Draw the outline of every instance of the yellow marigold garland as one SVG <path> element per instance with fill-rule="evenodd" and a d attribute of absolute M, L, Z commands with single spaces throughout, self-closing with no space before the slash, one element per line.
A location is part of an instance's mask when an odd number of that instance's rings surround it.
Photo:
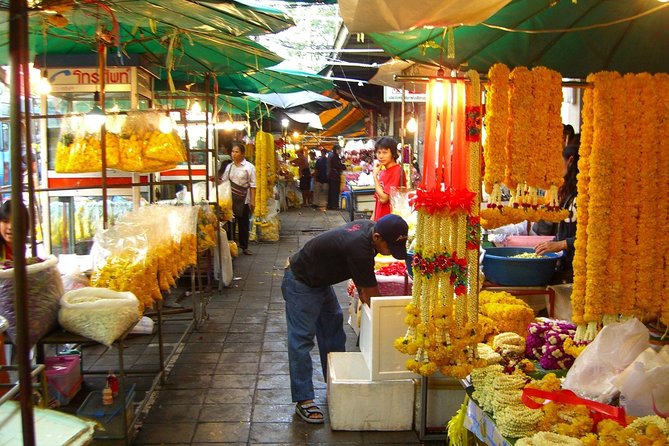
<path fill-rule="evenodd" d="M 604 311 L 605 291 L 607 287 L 606 267 L 608 254 L 608 241 L 611 230 L 611 225 L 617 223 L 610 220 L 610 184 L 614 179 L 609 158 L 610 152 L 617 142 L 617 137 L 610 132 L 614 124 L 616 111 L 612 109 L 615 79 L 619 76 L 617 73 L 601 72 L 594 75 L 594 81 L 597 87 L 594 92 L 594 109 L 595 123 L 592 147 L 590 155 L 590 199 L 588 209 L 587 242 L 588 267 L 586 285 L 586 294 L 584 318 L 592 335 L 596 333 L 597 323 L 601 322 Z"/>
<path fill-rule="evenodd" d="M 508 124 L 509 69 L 506 65 L 499 63 L 494 65 L 489 69 L 488 76 L 489 80 L 486 97 L 487 101 L 485 118 L 486 128 L 486 137 L 484 145 L 484 158 L 485 162 L 484 183 L 486 192 L 491 195 L 491 202 L 501 205 L 501 185 L 504 181 L 505 174 L 504 170 L 507 163 L 506 158 L 506 143 Z"/>
<path fill-rule="evenodd" d="M 638 225 L 639 229 L 638 240 L 638 252 L 636 292 L 637 309 L 642 317 L 653 317 L 659 314 L 661 303 L 657 296 L 653 295 L 653 282 L 658 271 L 656 263 L 656 229 L 657 219 L 656 210 L 658 201 L 666 200 L 666 188 L 663 193 L 657 194 L 657 168 L 658 148 L 662 143 L 657 138 L 657 119 L 656 115 L 657 91 L 653 76 L 647 73 L 636 74 L 637 81 L 640 86 L 639 101 L 635 101 L 641 112 L 641 118 L 637 124 L 641 138 L 636 141 L 639 154 L 638 163 L 641 169 L 641 176 L 631 181 L 640 181 L 641 191 Z M 667 247 L 661 246 L 660 252 L 664 251 Z"/>
<path fill-rule="evenodd" d="M 471 82 L 466 85 L 466 99 L 467 109 L 472 110 L 472 114 L 478 114 L 478 119 L 473 123 L 477 126 L 478 138 L 469 138 L 471 132 L 467 131 L 468 149 L 468 190 L 476 192 L 472 205 L 472 212 L 467 218 L 467 229 L 469 233 L 467 244 L 468 282 L 467 303 L 467 321 L 472 322 L 478 322 L 478 262 L 480 238 L 480 196 L 479 192 L 481 183 L 480 167 L 481 151 L 480 137 L 481 127 L 481 89 L 479 73 L 473 69 L 466 73 Z"/>
<path fill-rule="evenodd" d="M 657 105 L 657 116 L 660 117 L 657 123 L 658 131 L 657 141 L 662 143 L 661 148 L 658 152 L 658 165 L 657 186 L 658 190 L 669 191 L 669 74 L 655 74 L 658 98 Z M 665 326 L 669 326 L 669 250 L 664 249 L 662 253 L 658 253 L 658 262 L 662 265 L 664 274 L 659 275 L 655 280 L 655 287 L 654 292 L 655 296 L 662 304 L 660 311 L 660 320 Z M 669 221 L 669 202 L 661 197 L 656 201 L 657 211 L 657 221 Z M 657 231 L 656 234 L 659 238 L 657 245 L 661 247 L 669 246 L 669 231 Z"/>
<path fill-rule="evenodd" d="M 505 181 L 510 190 L 517 198 L 521 198 L 523 191 L 523 186 L 530 169 L 529 157 L 534 149 L 531 132 L 527 131 L 527 125 L 533 112 L 532 108 L 533 104 L 531 93 L 531 73 L 527 68 L 521 66 L 513 69 L 510 75 L 509 104 L 509 124 L 506 147 L 507 157 L 507 163 L 505 171 Z"/>
<path fill-rule="evenodd" d="M 585 336 L 585 322 L 584 317 L 586 293 L 587 260 L 587 236 L 590 177 L 590 156 L 594 127 L 594 93 L 592 89 L 586 89 L 584 93 L 582 114 L 583 122 L 581 129 L 581 142 L 579 152 L 580 156 L 578 165 L 579 171 L 577 178 L 577 192 L 576 205 L 578 210 L 577 229 L 575 243 L 575 253 L 573 261 L 574 279 L 571 298 L 572 308 L 572 319 L 578 326 L 575 338 L 580 341 Z M 587 78 L 588 82 L 592 82 L 592 75 Z"/>

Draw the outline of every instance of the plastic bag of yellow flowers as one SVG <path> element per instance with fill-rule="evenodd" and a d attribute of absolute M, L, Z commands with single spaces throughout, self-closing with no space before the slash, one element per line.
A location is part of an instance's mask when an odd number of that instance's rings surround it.
<path fill-rule="evenodd" d="M 228 242 L 231 256 L 232 258 L 236 258 L 238 255 L 238 247 L 235 241 L 229 240 Z"/>

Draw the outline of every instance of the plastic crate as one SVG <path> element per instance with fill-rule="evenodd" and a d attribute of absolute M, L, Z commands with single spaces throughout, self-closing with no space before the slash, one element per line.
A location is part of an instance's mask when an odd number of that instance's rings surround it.
<path fill-rule="evenodd" d="M 81 360 L 78 354 L 65 355 L 49 357 L 45 358 L 45 370 L 48 387 L 49 395 L 51 399 L 50 404 L 59 406 L 68 404 L 81 388 L 82 380 L 80 364 Z"/>
<path fill-rule="evenodd" d="M 77 411 L 77 416 L 82 417 L 91 418 L 100 424 L 95 428 L 94 439 L 112 439 L 125 438 L 126 434 L 123 430 L 123 421 L 122 416 L 123 412 L 120 395 L 116 397 L 111 405 L 102 405 L 102 391 L 91 391 Z M 135 384 L 126 390 L 125 407 L 126 418 L 128 428 L 130 427 L 134 416 L 134 410 L 133 405 L 135 394 Z"/>

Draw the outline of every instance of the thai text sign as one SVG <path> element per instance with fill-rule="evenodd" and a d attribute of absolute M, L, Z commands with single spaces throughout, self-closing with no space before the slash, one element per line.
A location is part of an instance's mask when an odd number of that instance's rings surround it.
<path fill-rule="evenodd" d="M 402 89 L 384 86 L 384 102 L 402 102 Z M 405 90 L 405 102 L 426 102 L 426 94 L 409 90 Z"/>

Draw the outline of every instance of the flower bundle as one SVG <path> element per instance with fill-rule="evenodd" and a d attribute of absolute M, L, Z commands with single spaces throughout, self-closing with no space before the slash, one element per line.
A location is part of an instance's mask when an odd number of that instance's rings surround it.
<path fill-rule="evenodd" d="M 384 266 L 374 272 L 376 275 L 391 276 L 403 276 L 407 273 L 406 263 L 402 262 L 394 262 L 390 264 L 385 266 Z"/>
<path fill-rule="evenodd" d="M 466 221 L 466 247 L 467 269 L 473 272 L 478 270 L 479 250 L 481 237 L 480 212 L 480 197 L 478 192 L 481 184 L 481 171 L 480 167 L 481 153 L 481 145 L 480 141 L 481 127 L 481 89 L 479 73 L 475 70 L 471 70 L 466 73 L 471 82 L 467 84 L 465 92 L 467 116 L 474 116 L 474 122 L 470 127 L 468 119 L 467 134 L 467 151 L 466 156 L 468 164 L 467 168 L 468 178 L 467 190 L 478 191 L 473 198 L 471 210 Z M 472 273 L 467 276 L 467 320 L 477 320 L 479 311 L 478 292 L 478 275 Z M 476 137 L 470 137 L 473 132 Z"/>
<path fill-rule="evenodd" d="M 573 319 L 578 325 L 576 341 L 593 339 L 601 325 L 633 317 L 649 319 L 658 318 L 666 324 L 669 320 L 669 307 L 666 288 L 668 272 L 667 252 L 658 248 L 669 243 L 669 234 L 654 229 L 655 222 L 667 219 L 668 206 L 664 197 L 669 188 L 669 148 L 663 135 L 668 135 L 666 117 L 669 110 L 667 105 L 669 76 L 643 73 L 621 76 L 617 73 L 601 72 L 589 76 L 588 80 L 594 87 L 584 95 L 582 140 L 580 153 L 577 206 L 579 210 L 574 259 L 574 286 L 572 296 Z"/>
<path fill-rule="evenodd" d="M 271 133 L 258 131 L 255 138 L 255 153 L 256 181 L 255 209 L 254 213 L 255 217 L 266 217 L 268 213 L 267 203 L 269 198 L 273 196 L 273 190 L 276 179 L 276 160 L 274 139 Z"/>
<path fill-rule="evenodd" d="M 624 427 L 612 420 L 604 420 L 597 424 L 597 433 L 590 433 L 581 438 L 581 444 L 585 446 L 626 446 L 632 444 L 666 445 L 669 441 L 669 420 L 658 416 L 646 416 L 635 419 L 626 427 Z"/>
<path fill-rule="evenodd" d="M 505 332 L 513 332 L 525 337 L 528 325 L 534 320 L 534 312 L 524 301 L 506 292 L 481 291 L 479 294 L 479 310 L 481 314 L 493 320 L 495 324 L 495 329 L 494 334 Z"/>
<path fill-rule="evenodd" d="M 542 320 L 544 321 L 530 323 L 528 327 L 528 335 L 526 341 L 526 349 L 525 353 L 528 358 L 538 360 L 543 368 L 547 370 L 560 369 L 568 369 L 573 363 L 574 357 L 566 353 L 564 349 L 564 341 L 574 337 L 576 326 L 568 322 L 555 320 Z"/>
<path fill-rule="evenodd" d="M 566 218 L 567 212 L 560 209 L 556 192 L 562 183 L 561 141 L 562 127 L 560 114 L 562 101 L 561 78 L 559 73 L 544 67 L 537 67 L 530 71 L 525 67 L 517 67 L 509 74 L 508 67 L 497 63 L 490 70 L 489 104 L 487 104 L 486 125 L 488 136 L 485 144 L 484 155 L 486 162 L 485 187 L 490 196 L 487 208 L 481 211 L 482 225 L 488 229 L 526 220 L 534 221 L 543 220 L 558 222 Z M 506 185 L 510 188 L 512 196 L 508 206 L 503 206 L 501 199 L 501 173 L 503 169 Z M 539 198 L 539 189 L 547 190 L 545 201 Z M 506 114 L 501 110 L 507 106 Z M 502 170 L 501 162 L 505 163 Z"/>
<path fill-rule="evenodd" d="M 506 144 L 508 121 L 509 67 L 498 62 L 489 69 L 488 76 L 487 98 L 485 119 L 487 134 L 483 151 L 485 163 L 484 184 L 486 192 L 491 195 L 490 202 L 501 205 L 501 186 L 504 180 L 506 162 Z"/>
<path fill-rule="evenodd" d="M 477 269 L 468 267 L 473 257 L 467 255 L 468 241 L 477 220 L 467 220 L 478 201 L 477 193 L 468 189 L 473 172 L 479 172 L 480 156 L 473 140 L 467 145 L 465 94 L 464 83 L 458 82 L 454 89 L 449 86 L 448 91 L 453 91 L 454 115 L 452 169 L 450 152 L 441 151 L 432 139 L 436 131 L 429 123 L 436 125 L 435 111 L 439 105 L 442 120 L 451 107 L 451 103 L 437 104 L 432 95 L 432 86 L 428 90 L 426 141 L 432 141 L 426 144 L 425 165 L 429 172 L 437 165 L 436 182 L 429 182 L 430 174 L 410 202 L 418 214 L 413 265 L 414 279 L 411 304 L 407 306 L 406 322 L 408 326 L 406 334 L 395 341 L 395 349 L 414 357 L 407 361 L 407 369 L 427 377 L 438 370 L 443 374 L 460 378 L 467 376 L 474 367 L 485 362 L 476 357 L 476 345 L 483 339 L 478 321 L 478 306 L 476 301 L 468 302 L 470 282 L 476 284 L 477 280 L 469 278 L 470 273 L 476 275 Z M 448 127 L 442 122 L 441 147 L 450 147 L 451 135 L 444 133 Z M 478 244 L 474 247 L 470 239 L 469 250 L 478 251 Z M 469 94 L 478 94 L 474 88 Z"/>

